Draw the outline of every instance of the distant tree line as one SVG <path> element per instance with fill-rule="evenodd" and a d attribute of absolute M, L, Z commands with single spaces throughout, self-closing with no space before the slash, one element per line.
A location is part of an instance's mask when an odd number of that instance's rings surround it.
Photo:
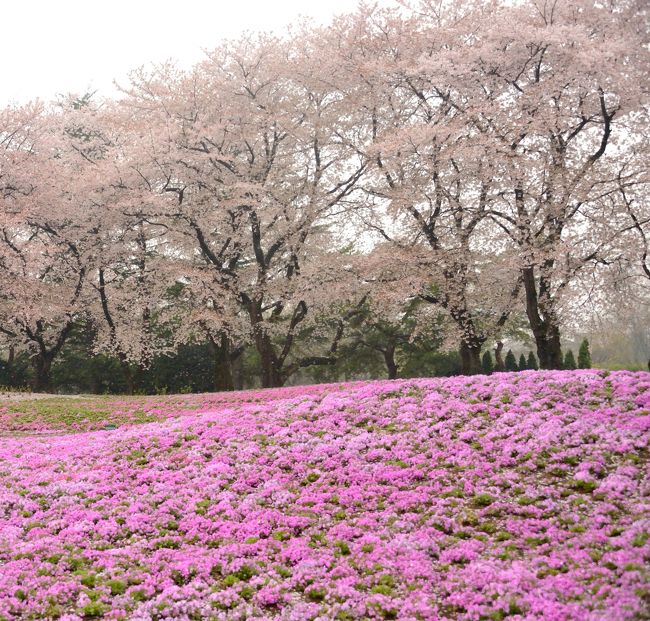
<path fill-rule="evenodd" d="M 509 349 L 503 362 L 495 364 L 490 350 L 489 349 L 484 352 L 482 359 L 482 371 L 485 375 L 497 371 L 514 371 L 535 370 L 539 369 L 538 361 L 533 351 L 529 351 L 528 355 L 521 353 L 518 360 L 513 352 Z M 587 369 L 592 367 L 592 362 L 588 338 L 584 338 L 580 344 L 577 364 L 572 349 L 567 349 L 563 356 L 563 363 L 561 368 L 566 370 Z"/>
<path fill-rule="evenodd" d="M 113 394 L 128 393 L 149 394 L 222 391 L 220 360 L 210 342 L 181 344 L 167 354 L 154 356 L 147 367 L 135 371 L 127 382 L 118 358 L 109 354 L 94 352 L 92 329 L 88 324 L 81 323 L 75 326 L 65 347 L 52 366 L 50 390 L 55 392 Z M 408 341 L 403 334 L 394 331 L 387 336 L 386 329 L 363 329 L 363 338 L 346 340 L 336 364 L 304 368 L 292 377 L 292 383 L 313 383 L 368 379 L 427 376 L 452 376 L 462 372 L 459 352 L 441 350 L 440 339 L 431 338 Z M 0 361 L 0 386 L 27 389 L 33 386 L 33 369 L 27 352 L 20 352 Z M 261 386 L 258 354 L 254 347 L 246 347 L 234 361 L 231 369 L 234 389 L 256 388 Z"/>
<path fill-rule="evenodd" d="M 50 390 L 66 394 L 77 393 L 112 394 L 155 394 L 209 392 L 222 389 L 220 377 L 220 360 L 209 342 L 182 344 L 168 354 L 155 356 L 148 367 L 133 374 L 129 383 L 122 371 L 119 359 L 115 356 L 94 353 L 92 334 L 88 324 L 78 324 L 74 328 L 66 347 L 53 365 Z M 291 383 L 313 383 L 347 381 L 362 379 L 387 379 L 460 375 L 462 371 L 460 352 L 442 350 L 440 338 L 415 339 L 410 341 L 401 332 L 364 326 L 362 338 L 347 340 L 342 347 L 342 354 L 334 365 L 307 367 L 293 377 Z M 0 361 L 0 387 L 12 389 L 30 389 L 33 385 L 33 371 L 27 351 Z M 256 349 L 250 347 L 244 349 L 232 367 L 233 389 L 241 390 L 261 387 Z M 501 371 L 538 370 L 538 362 L 533 350 L 527 356 L 521 353 L 518 362 L 512 350 L 508 350 L 501 369 L 496 367 L 491 351 L 487 348 L 482 357 L 482 374 Z M 577 368 L 591 368 L 588 339 L 584 339 L 580 347 Z M 575 369 L 576 365 L 571 350 L 566 350 L 564 369 Z"/>

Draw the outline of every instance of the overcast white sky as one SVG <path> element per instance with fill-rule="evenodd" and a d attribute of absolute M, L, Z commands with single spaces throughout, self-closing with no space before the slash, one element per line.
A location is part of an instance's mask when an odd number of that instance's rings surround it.
<path fill-rule="evenodd" d="M 111 95 L 113 79 L 123 82 L 128 71 L 144 64 L 173 58 L 188 65 L 202 58 L 202 48 L 213 49 L 221 39 L 233 37 L 246 30 L 273 30 L 280 32 L 300 15 L 309 16 L 319 22 L 327 22 L 333 14 L 355 10 L 358 0 L 211 0 L 5 0 L 0 3 L 3 26 L 0 36 L 0 57 L 2 61 L 2 78 L 0 82 L 0 105 L 23 103 L 36 98 L 48 100 L 61 93 L 97 90 L 99 95 Z"/>

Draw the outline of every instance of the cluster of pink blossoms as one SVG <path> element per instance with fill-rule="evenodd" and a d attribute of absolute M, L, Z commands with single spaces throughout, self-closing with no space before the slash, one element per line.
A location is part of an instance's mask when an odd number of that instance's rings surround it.
<path fill-rule="evenodd" d="M 575 372 L 532 372 L 456 378 L 361 383 L 241 394 L 205 411 L 176 409 L 168 420 L 84 433 L 0 438 L 0 619 L 133 619 L 228 619 L 343 620 L 364 619 L 609 621 L 647 618 L 650 602 L 650 477 L 650 375 L 646 373 L 579 371 Z"/>

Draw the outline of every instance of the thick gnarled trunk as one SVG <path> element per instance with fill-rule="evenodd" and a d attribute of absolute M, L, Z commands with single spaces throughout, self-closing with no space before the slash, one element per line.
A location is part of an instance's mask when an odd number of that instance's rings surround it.
<path fill-rule="evenodd" d="M 40 352 L 31 359 L 31 364 L 33 371 L 32 390 L 38 393 L 51 392 L 51 370 L 52 362 L 54 357 L 48 353 Z"/>
<path fill-rule="evenodd" d="M 254 335 L 254 344 L 259 356 L 260 364 L 260 375 L 261 383 L 263 388 L 281 387 L 284 383 L 281 371 L 280 362 L 278 358 L 270 336 L 263 324 L 263 319 L 262 305 L 261 301 L 248 299 L 247 302 L 248 311 Z"/>
<path fill-rule="evenodd" d="M 561 369 L 563 366 L 563 360 L 560 339 L 560 332 L 557 326 L 552 324 L 548 325 L 542 325 L 541 327 L 533 328 L 540 368 L 543 369 Z"/>
<path fill-rule="evenodd" d="M 481 354 L 482 341 L 479 339 L 463 339 L 460 344 L 459 350 L 461 361 L 461 371 L 463 375 L 472 375 L 482 373 Z"/>
<path fill-rule="evenodd" d="M 215 366 L 214 369 L 214 390 L 217 392 L 234 390 L 234 384 L 230 343 L 226 335 L 222 334 L 218 339 L 209 338 L 209 346 L 212 353 Z"/>
<path fill-rule="evenodd" d="M 253 330 L 255 347 L 259 355 L 262 387 L 266 388 L 277 387 L 282 387 L 290 377 L 300 369 L 320 365 L 335 365 L 338 345 L 343 335 L 345 323 L 360 312 L 363 300 L 355 307 L 350 310 L 338 321 L 329 349 L 325 355 L 309 355 L 289 362 L 289 358 L 292 351 L 297 328 L 307 314 L 307 304 L 303 301 L 299 302 L 293 310 L 287 330 L 283 335 L 281 343 L 276 348 L 268 331 L 265 327 L 261 300 L 252 300 L 246 296 L 245 301 Z M 276 305 L 276 310 L 281 307 Z"/>
<path fill-rule="evenodd" d="M 73 327 L 73 322 L 71 319 L 60 331 L 54 343 L 50 346 L 47 345 L 43 335 L 45 327 L 42 322 L 38 321 L 36 330 L 26 329 L 28 335 L 35 347 L 35 351 L 31 358 L 31 364 L 33 371 L 32 385 L 34 392 L 49 392 L 51 389 L 51 375 L 52 363 L 61 351 L 69 336 Z"/>
<path fill-rule="evenodd" d="M 256 334 L 255 342 L 260 358 L 261 384 L 263 388 L 280 387 L 284 385 L 284 380 L 274 348 L 268 333 L 260 330 L 260 333 Z"/>

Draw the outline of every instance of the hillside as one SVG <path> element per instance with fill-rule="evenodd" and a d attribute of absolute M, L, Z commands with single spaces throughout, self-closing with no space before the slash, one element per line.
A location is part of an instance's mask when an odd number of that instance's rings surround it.
<path fill-rule="evenodd" d="M 650 374 L 639 372 L 528 372 L 442 379 L 360 383 L 221 395 L 181 396 L 146 400 L 106 399 L 87 406 L 85 424 L 58 405 L 22 411 L 18 404 L 0 413 L 5 436 L 0 439 L 0 619 L 323 619 L 487 619 L 603 620 L 648 618 L 650 542 Z M 73 414 L 80 402 L 67 400 Z"/>

